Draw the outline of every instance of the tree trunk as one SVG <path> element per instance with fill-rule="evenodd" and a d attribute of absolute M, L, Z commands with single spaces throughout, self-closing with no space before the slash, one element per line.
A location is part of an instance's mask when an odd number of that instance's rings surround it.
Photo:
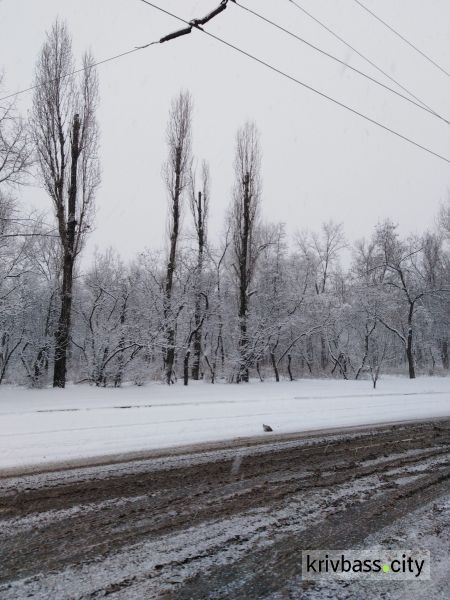
<path fill-rule="evenodd" d="M 114 387 L 121 387 L 123 378 L 124 370 L 124 351 L 125 343 L 124 330 L 124 326 L 126 321 L 127 311 L 127 299 L 125 296 L 122 308 L 120 317 L 120 321 L 121 333 L 119 343 L 119 347 L 121 350 L 118 355 L 118 364 L 116 374 L 114 380 Z"/>
<path fill-rule="evenodd" d="M 190 351 L 188 350 L 185 355 L 184 360 L 184 372 L 183 370 L 184 376 L 184 385 L 188 387 L 189 377 L 189 365 Z"/>
<path fill-rule="evenodd" d="M 325 371 L 328 365 L 328 360 L 325 340 L 323 335 L 320 336 L 321 346 L 321 365 L 322 371 Z"/>
<path fill-rule="evenodd" d="M 415 379 L 416 376 L 415 371 L 414 357 L 413 348 L 413 335 L 412 320 L 414 308 L 414 304 L 411 304 L 410 306 L 408 318 L 408 332 L 406 349 L 406 353 L 408 362 L 409 376 L 410 379 Z"/>
<path fill-rule="evenodd" d="M 55 357 L 54 366 L 53 387 L 64 388 L 66 383 L 67 361 L 67 356 L 69 344 L 73 286 L 73 274 L 75 258 L 76 212 L 77 188 L 77 170 L 80 151 L 79 145 L 80 127 L 79 115 L 75 114 L 73 123 L 71 145 L 71 176 L 68 197 L 68 214 L 66 232 L 63 241 L 63 276 L 61 300 L 61 310 L 58 324 L 55 334 Z"/>
<path fill-rule="evenodd" d="M 272 365 L 274 372 L 276 382 L 278 382 L 280 381 L 279 376 L 279 372 L 277 366 L 274 352 L 271 352 L 270 355 Z"/>
<path fill-rule="evenodd" d="M 194 336 L 193 347 L 193 357 L 192 372 L 191 372 L 193 380 L 198 381 L 200 378 L 200 369 L 201 347 L 201 330 L 197 330 Z M 198 326 L 197 319 L 197 313 L 194 318 Z"/>
<path fill-rule="evenodd" d="M 360 367 L 359 367 L 355 376 L 355 380 L 358 380 L 359 376 L 363 370 L 365 366 L 369 353 L 369 339 L 372 332 L 374 331 L 375 327 L 372 328 L 372 330 L 368 331 L 366 325 L 366 332 L 364 338 L 364 354 L 361 363 Z"/>
<path fill-rule="evenodd" d="M 446 339 L 442 341 L 441 353 L 442 359 L 442 363 L 443 369 L 448 371 L 449 369 L 449 360 L 448 343 L 448 339 L 447 341 Z"/>
<path fill-rule="evenodd" d="M 289 377 L 291 382 L 295 380 L 294 379 L 291 368 L 291 354 L 288 354 L 288 366 L 287 366 Z"/>
<path fill-rule="evenodd" d="M 313 339 L 311 335 L 307 337 L 306 342 L 306 353 L 307 359 L 309 364 L 314 364 L 314 358 L 315 360 L 314 354 L 314 350 Z"/>
<path fill-rule="evenodd" d="M 194 335 L 193 348 L 193 353 L 192 380 L 199 380 L 200 372 L 201 344 L 202 331 L 201 320 L 201 290 L 203 266 L 203 258 L 205 242 L 205 234 L 204 219 L 202 203 L 202 193 L 198 192 L 197 219 L 198 254 L 197 265 L 197 286 L 195 302 L 194 317 L 195 326 L 196 330 Z"/>
<path fill-rule="evenodd" d="M 261 373 L 260 367 L 260 363 L 258 360 L 256 363 L 256 368 L 258 376 L 260 380 L 260 382 L 262 382 L 264 381 Z"/>
<path fill-rule="evenodd" d="M 408 364 L 409 376 L 410 379 L 415 379 L 416 375 L 415 376 L 415 371 L 414 358 L 412 348 L 412 339 L 411 341 L 410 336 L 408 333 L 408 338 L 406 351 Z"/>
<path fill-rule="evenodd" d="M 240 332 L 239 347 L 240 357 L 238 381 L 249 382 L 248 357 L 248 341 L 247 328 L 248 306 L 248 255 L 250 231 L 250 202 L 251 200 L 249 190 L 250 176 L 248 172 L 244 179 L 243 218 L 241 237 L 241 243 L 239 261 L 239 316 Z"/>
<path fill-rule="evenodd" d="M 173 381 L 173 370 L 175 358 L 175 328 L 172 319 L 172 302 L 173 282 L 176 260 L 177 240 L 178 242 L 180 216 L 181 176 L 181 149 L 178 149 L 176 172 L 175 191 L 172 208 L 173 224 L 170 240 L 170 246 L 169 259 L 167 267 L 165 291 L 165 298 L 164 317 L 167 329 L 166 332 L 166 345 L 165 360 L 166 382 L 170 385 Z"/>

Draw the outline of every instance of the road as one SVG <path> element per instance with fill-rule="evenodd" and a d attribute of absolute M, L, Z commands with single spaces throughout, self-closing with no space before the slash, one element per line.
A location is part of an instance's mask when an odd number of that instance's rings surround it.
<path fill-rule="evenodd" d="M 257 599 L 280 593 L 282 598 L 294 597 L 288 587 L 299 577 L 302 548 L 353 548 L 367 538 L 426 505 L 450 495 L 450 419 L 434 420 L 324 433 L 275 436 L 217 444 L 212 448 L 200 448 L 99 465 L 57 469 L 0 477 L 0 599 L 32 597 L 39 598 L 162 598 L 173 599 L 222 598 Z"/>

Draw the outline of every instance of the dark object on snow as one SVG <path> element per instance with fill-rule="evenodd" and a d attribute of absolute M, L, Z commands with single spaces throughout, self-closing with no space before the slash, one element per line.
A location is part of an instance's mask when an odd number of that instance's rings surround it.
<path fill-rule="evenodd" d="M 269 425 L 263 424 L 263 430 L 266 432 L 273 432 L 273 430 Z"/>

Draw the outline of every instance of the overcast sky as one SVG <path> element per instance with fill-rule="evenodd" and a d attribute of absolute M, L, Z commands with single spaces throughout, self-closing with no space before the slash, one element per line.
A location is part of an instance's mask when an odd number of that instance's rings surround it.
<path fill-rule="evenodd" d="M 305 228 L 318 228 L 323 220 L 342 221 L 350 240 L 369 234 L 376 222 L 388 216 L 400 224 L 403 232 L 420 231 L 432 224 L 439 204 L 449 196 L 450 166 L 308 91 L 195 31 L 192 35 L 139 52 L 99 67 L 101 102 L 99 112 L 103 182 L 97 198 L 96 229 L 89 242 L 88 257 L 95 247 L 115 246 L 127 259 L 145 247 L 160 246 L 165 232 L 166 196 L 160 170 L 166 154 L 165 130 L 170 99 L 182 88 L 191 90 L 195 103 L 193 131 L 195 157 L 209 160 L 212 180 L 211 233 L 216 236 L 221 230 L 233 180 L 232 166 L 235 132 L 247 119 L 255 120 L 261 132 L 263 155 L 263 212 L 266 220 L 286 222 L 289 233 Z M 32 84 L 36 58 L 47 30 L 58 15 L 67 22 L 72 35 L 77 64 L 84 49 L 90 48 L 97 61 L 156 39 L 180 27 L 176 21 L 135 0 L 0 0 L 0 64 L 5 74 L 5 92 L 13 92 Z M 449 126 L 338 65 L 232 5 L 208 26 L 209 30 L 341 101 L 450 158 Z M 298 0 L 301 4 L 436 110 L 450 119 L 450 79 L 401 42 L 351 0 Z M 450 70 L 450 2 L 446 0 L 365 0 L 366 4 L 446 68 Z M 378 79 L 383 77 L 285 0 L 241 0 L 245 4 Z M 154 0 L 158 4 L 188 19 L 204 14 L 216 6 L 219 0 Z M 26 204 L 49 205 L 44 192 L 35 186 L 20 193 Z M 25 113 L 29 109 L 32 94 L 20 96 L 19 108 Z"/>

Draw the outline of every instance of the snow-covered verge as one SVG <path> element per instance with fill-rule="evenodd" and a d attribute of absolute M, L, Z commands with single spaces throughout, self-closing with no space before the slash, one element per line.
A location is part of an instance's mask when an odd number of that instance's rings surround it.
<path fill-rule="evenodd" d="M 0 469 L 29 466 L 146 450 L 152 450 L 263 434 L 262 423 L 270 424 L 275 433 L 288 433 L 438 417 L 450 416 L 450 378 L 419 378 L 415 380 L 388 378 L 380 382 L 377 391 L 367 381 L 305 380 L 278 383 L 270 382 L 241 385 L 210 385 L 201 383 L 187 387 L 180 385 L 169 387 L 157 384 L 117 389 L 104 389 L 87 386 L 71 386 L 63 390 L 29 390 L 5 386 L 0 387 Z"/>

